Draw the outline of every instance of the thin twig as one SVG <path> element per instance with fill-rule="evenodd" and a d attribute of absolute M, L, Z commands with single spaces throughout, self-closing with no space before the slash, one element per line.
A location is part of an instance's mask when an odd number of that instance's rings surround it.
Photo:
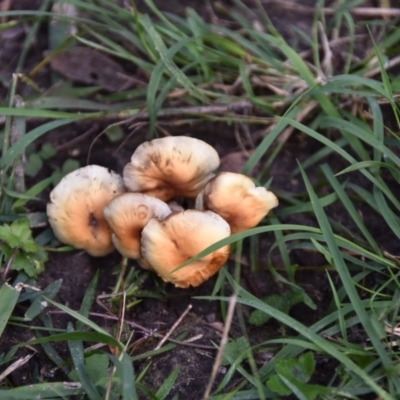
<path fill-rule="evenodd" d="M 25 193 L 25 176 L 24 172 L 25 152 L 23 152 L 15 158 L 14 169 L 12 174 L 14 177 L 14 186 L 16 191 L 21 193 Z M 25 118 L 16 116 L 12 118 L 10 133 L 10 144 L 14 145 L 24 136 L 25 132 Z M 19 95 L 15 95 L 14 102 L 15 109 L 19 109 L 23 108 L 23 100 Z"/>
<path fill-rule="evenodd" d="M 228 341 L 228 337 L 232 321 L 233 315 L 237 300 L 237 293 L 231 296 L 228 309 L 227 316 L 222 337 L 217 355 L 215 359 L 210 379 L 207 385 L 206 389 L 202 398 L 204 400 L 208 399 L 214 382 L 221 364 L 223 355 Z"/>
<path fill-rule="evenodd" d="M 243 111 L 252 109 L 253 105 L 248 101 L 242 100 L 244 101 L 239 101 L 230 103 L 225 105 L 216 104 L 205 106 L 196 106 L 173 108 L 169 108 L 161 110 L 157 113 L 157 118 L 174 117 L 190 116 L 203 114 L 204 115 L 222 115 L 230 112 L 239 113 L 243 112 Z M 149 120 L 149 113 L 145 112 L 141 112 L 127 121 Z"/>
<path fill-rule="evenodd" d="M 120 300 L 119 320 L 118 321 L 118 330 L 116 339 L 119 341 L 121 340 L 124 324 L 125 315 L 126 307 L 126 291 L 123 291 L 122 296 L 122 297 Z"/>
<path fill-rule="evenodd" d="M 9 11 L 11 7 L 12 0 L 5 0 L 0 3 L 0 11 L 3 12 Z M 3 15 L 0 19 L 0 23 L 6 23 L 7 21 L 7 17 Z"/>
<path fill-rule="evenodd" d="M 122 296 L 120 299 L 120 304 L 119 311 L 117 333 L 116 338 L 119 342 L 122 336 L 124 320 L 125 315 L 126 297 L 126 291 L 123 291 Z M 112 372 L 109 377 L 106 392 L 105 400 L 109 400 L 111 394 L 111 390 L 113 379 L 112 379 L 116 370 L 116 366 L 114 365 Z M 115 349 L 110 349 L 114 355 L 120 357 L 121 353 L 119 348 Z M 121 273 L 122 277 L 122 281 L 124 278 L 124 273 L 125 271 L 123 267 Z M 124 286 L 124 282 L 122 282 L 122 287 Z"/>
<path fill-rule="evenodd" d="M 321 22 L 318 22 L 317 27 L 318 27 L 318 31 L 321 39 L 322 48 L 324 53 L 324 59 L 323 57 L 321 68 L 322 66 L 324 76 L 320 77 L 324 79 L 327 77 L 331 77 L 333 73 L 332 60 L 333 56 L 329 43 L 329 41 L 324 30 L 324 28 Z"/>
<path fill-rule="evenodd" d="M 141 325 L 133 321 L 125 320 L 125 323 L 129 325 L 130 327 L 135 328 L 139 330 L 144 334 L 158 338 L 162 338 L 165 336 L 160 333 L 156 332 Z M 184 341 L 181 341 L 170 338 L 166 340 L 175 344 L 184 346 L 209 350 L 215 350 L 215 347 L 207 345 L 196 344 Z M 118 317 L 111 315 L 104 314 L 95 312 L 90 312 L 90 316 L 117 321 L 118 321 Z M 50 314 L 65 314 L 65 312 L 61 310 L 53 310 L 48 312 Z"/>
<path fill-rule="evenodd" d="M 0 374 L 0 381 L 4 380 L 7 376 L 16 370 L 21 367 L 25 364 L 36 354 L 36 350 L 33 351 L 35 352 L 19 359 L 13 363 Z"/>
<path fill-rule="evenodd" d="M 318 106 L 318 102 L 314 101 L 310 101 L 296 116 L 295 119 L 297 122 L 301 122 Z M 289 138 L 294 131 L 294 126 L 290 126 L 284 130 L 279 136 L 277 140 L 278 143 L 281 144 L 285 143 Z"/>
<path fill-rule="evenodd" d="M 335 8 L 325 7 L 318 8 L 297 4 L 291 1 L 279 0 L 273 0 L 268 2 L 268 6 L 278 8 L 294 11 L 297 13 L 309 14 L 313 14 L 317 11 L 321 12 L 326 15 L 333 15 L 337 13 L 337 11 Z M 390 8 L 360 7 L 349 8 L 348 12 L 355 16 L 364 17 L 400 17 L 400 8 Z"/>
<path fill-rule="evenodd" d="M 236 140 L 236 144 L 237 143 L 240 150 L 242 152 L 248 157 L 249 157 L 249 153 L 244 145 L 242 140 L 240 136 L 239 129 L 240 126 L 239 123 L 235 123 L 234 126 L 234 136 Z"/>
<path fill-rule="evenodd" d="M 337 46 L 344 45 L 354 40 L 354 42 L 358 41 L 359 40 L 366 40 L 369 36 L 365 34 L 357 34 L 352 37 L 347 36 L 345 37 L 336 38 L 328 42 L 329 47 L 332 48 Z M 312 55 L 313 50 L 312 49 L 308 49 L 298 53 L 300 57 L 304 59 Z M 319 45 L 319 49 L 321 47 L 320 43 Z"/>
<path fill-rule="evenodd" d="M 88 152 L 87 158 L 87 162 L 88 166 L 90 164 L 90 160 L 93 150 L 94 147 L 96 143 L 110 128 L 127 124 L 128 122 L 132 121 L 133 118 L 139 118 L 139 117 L 142 113 L 143 112 L 139 112 L 135 117 L 127 119 L 126 117 L 121 121 L 113 123 L 107 127 L 96 136 L 90 145 Z"/>
<path fill-rule="evenodd" d="M 122 142 L 113 153 L 113 157 L 114 156 L 121 150 L 135 133 L 142 128 L 148 124 L 148 122 L 139 122 L 129 127 L 132 129 L 133 129 L 129 134 Z"/>
<path fill-rule="evenodd" d="M 17 251 L 18 250 L 14 249 L 11 254 L 3 272 L 1 276 L 2 281 L 6 281 L 7 279 L 8 272 L 11 267 L 12 264 L 14 260 Z"/>
<path fill-rule="evenodd" d="M 175 323 L 173 325 L 163 338 L 161 340 L 155 348 L 154 350 L 157 350 L 161 348 L 162 346 L 168 339 L 177 327 L 188 313 L 192 308 L 192 306 L 190 303 L 185 310 Z"/>
<path fill-rule="evenodd" d="M 246 110 L 250 110 L 254 107 L 249 101 L 239 101 L 237 102 L 233 102 L 227 105 L 216 105 L 192 107 L 183 107 L 167 108 L 158 112 L 157 117 L 158 119 L 171 117 L 178 118 L 214 115 L 215 116 L 224 115 L 230 113 L 235 113 L 235 117 L 239 120 L 243 120 L 249 122 L 263 124 L 271 118 L 249 115 L 249 116 L 240 114 Z M 136 127 L 136 122 L 143 121 L 148 121 L 150 117 L 148 113 L 140 110 L 135 116 L 128 117 L 122 113 L 118 112 L 111 113 L 107 115 L 100 116 L 96 118 L 96 122 L 108 122 L 117 125 L 125 125 L 129 123 L 135 123 L 132 127 Z M 52 118 L 36 117 L 26 117 L 26 122 L 42 122 L 50 120 Z M 0 126 L 6 122 L 6 117 L 0 116 Z M 95 142 L 101 134 L 103 134 L 107 131 L 105 130 L 96 137 Z"/>
<path fill-rule="evenodd" d="M 400 56 L 397 56 L 385 63 L 384 68 L 386 70 L 388 70 L 393 67 L 399 64 L 400 64 Z M 363 76 L 366 77 L 371 77 L 380 73 L 381 73 L 381 69 L 379 65 L 378 67 L 375 68 L 366 72 Z"/>
<path fill-rule="evenodd" d="M 57 152 L 66 150 L 67 149 L 76 145 L 81 142 L 85 140 L 98 130 L 98 125 L 94 123 L 87 131 L 75 138 L 67 142 L 60 145 L 55 148 Z"/>

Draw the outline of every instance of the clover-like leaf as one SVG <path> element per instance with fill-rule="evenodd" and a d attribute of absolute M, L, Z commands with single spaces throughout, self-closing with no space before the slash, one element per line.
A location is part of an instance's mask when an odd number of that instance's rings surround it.
<path fill-rule="evenodd" d="M 222 362 L 222 365 L 232 364 L 242 359 L 246 355 L 245 351 L 249 346 L 247 339 L 243 336 L 228 343 L 225 350 Z"/>
<path fill-rule="evenodd" d="M 303 295 L 301 292 L 292 290 L 289 290 L 282 294 L 276 294 L 268 296 L 263 299 L 264 302 L 278 310 L 283 312 L 288 313 L 291 307 L 299 302 L 303 301 Z M 249 319 L 249 323 L 253 325 L 258 326 L 262 325 L 268 321 L 272 317 L 259 310 L 254 310 L 250 315 Z"/>
<path fill-rule="evenodd" d="M 275 364 L 275 369 L 276 373 L 270 376 L 270 377 L 267 381 L 268 388 L 282 396 L 290 395 L 292 392 L 291 388 L 285 382 L 292 382 L 308 391 L 313 393 L 313 397 L 306 397 L 309 398 L 314 398 L 314 394 L 319 392 L 319 388 L 312 385 L 305 385 L 310 379 L 315 369 L 315 361 L 312 352 L 306 352 L 297 359 L 296 358 L 278 359 Z"/>

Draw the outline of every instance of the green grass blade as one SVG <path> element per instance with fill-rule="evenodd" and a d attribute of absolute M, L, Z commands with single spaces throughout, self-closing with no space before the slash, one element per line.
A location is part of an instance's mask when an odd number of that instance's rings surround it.
<path fill-rule="evenodd" d="M 27 201 L 34 198 L 50 185 L 53 181 L 53 177 L 50 177 L 45 179 L 32 186 L 27 190 L 25 192 L 25 196 L 19 197 L 17 197 L 17 200 L 13 203 L 12 208 L 14 210 L 19 208 L 26 204 Z"/>
<path fill-rule="evenodd" d="M 52 343 L 41 343 L 41 346 L 43 350 L 47 356 L 58 368 L 62 369 L 65 374 L 68 374 L 68 370 L 65 365 L 65 361 L 63 360 L 59 354 L 51 344 Z M 43 338 L 39 330 L 35 329 L 35 335 L 38 339 Z"/>
<path fill-rule="evenodd" d="M 136 65 L 142 69 L 146 70 L 150 70 L 153 68 L 153 64 L 144 60 L 140 57 L 136 57 L 136 56 L 105 36 L 99 33 L 89 29 L 89 33 L 97 39 L 97 41 L 90 40 L 80 37 L 79 42 L 93 48 L 101 51 L 105 53 L 128 61 Z M 135 38 L 128 34 L 130 43 L 135 41 Z M 98 41 L 105 44 L 99 44 Z"/>
<path fill-rule="evenodd" d="M 90 380 L 88 375 L 85 369 L 84 349 L 81 341 L 77 340 L 69 340 L 68 344 L 71 356 L 74 366 L 79 378 L 83 388 L 90 400 L 102 400 L 102 398 L 94 385 Z M 72 334 L 72 324 L 69 323 L 68 330 Z"/>
<path fill-rule="evenodd" d="M 317 151 L 302 162 L 302 166 L 305 170 L 315 164 L 318 165 L 319 162 L 324 158 L 325 158 L 334 152 L 334 150 L 328 146 L 324 146 L 319 150 Z M 347 141 L 344 137 L 332 143 L 340 147 L 347 145 Z M 296 167 L 292 173 L 292 176 L 297 176 L 300 172 L 301 171 L 297 168 Z"/>
<path fill-rule="evenodd" d="M 92 329 L 97 332 L 107 336 L 113 340 L 116 340 L 111 336 L 109 334 L 109 333 L 87 318 L 81 315 L 77 312 L 65 306 L 50 299 L 46 298 L 45 297 L 46 300 L 58 308 L 65 312 Z M 119 342 L 113 345 L 115 345 L 122 348 L 124 346 Z"/>
<path fill-rule="evenodd" d="M 256 297 L 245 291 L 237 284 L 231 276 L 227 273 L 228 278 L 235 291 L 239 293 L 238 302 L 240 303 L 262 311 L 274 318 L 285 325 L 296 331 L 311 342 L 320 348 L 320 350 L 330 355 L 339 361 L 350 371 L 351 371 L 358 376 L 383 399 L 388 400 L 393 400 L 393 398 L 370 377 L 367 373 L 333 345 L 311 330 L 290 316 L 270 306 Z M 229 298 L 225 297 L 220 297 L 200 296 L 199 299 L 229 301 Z"/>
<path fill-rule="evenodd" d="M 337 75 L 328 79 L 327 83 L 320 89 L 329 92 L 336 92 L 341 93 L 342 89 L 348 87 L 355 87 L 359 88 L 364 86 L 371 89 L 371 94 L 374 93 L 377 95 L 384 96 L 382 97 L 387 98 L 387 96 L 382 83 L 376 80 L 359 76 L 354 74 L 350 74 L 348 75 Z M 314 90 L 319 90 L 318 88 Z"/>
<path fill-rule="evenodd" d="M 45 382 L 47 383 L 32 384 L 15 388 L 8 390 L 0 390 L 0 398 L 10 400 L 44 399 L 58 399 L 61 397 L 78 396 L 84 393 L 81 388 L 81 384 L 76 382 Z"/>
<path fill-rule="evenodd" d="M 397 172 L 398 170 L 397 168 L 390 164 L 384 162 L 376 161 L 361 161 L 355 163 L 339 172 L 335 174 L 335 176 L 339 176 L 346 173 L 357 171 L 362 169 L 366 169 L 370 168 L 376 170 L 380 168 L 384 168 L 394 171 L 392 172 Z M 374 150 L 376 150 L 375 147 Z"/>
<path fill-rule="evenodd" d="M 389 158 L 400 168 L 400 158 L 392 151 L 381 142 L 381 141 L 371 134 L 369 134 L 373 132 L 367 132 L 363 130 L 358 126 L 352 123 L 341 118 L 327 117 L 321 118 L 321 128 L 335 128 L 341 131 L 343 130 L 355 136 L 365 143 L 373 148 L 378 150 L 383 153 Z"/>
<path fill-rule="evenodd" d="M 140 21 L 142 25 L 149 35 L 153 42 L 155 47 L 165 66 L 170 73 L 175 76 L 178 83 L 183 87 L 195 98 L 203 102 L 207 102 L 207 98 L 202 94 L 199 91 L 188 78 L 176 65 L 169 55 L 168 50 L 162 38 L 155 28 L 153 24 L 150 20 L 148 16 L 144 16 Z"/>
<path fill-rule="evenodd" d="M 109 357 L 113 363 L 116 369 L 116 377 L 120 379 L 122 386 L 122 400 L 137 400 L 138 398 L 135 385 L 134 372 L 131 359 L 125 351 L 120 356 L 121 360 L 117 359 L 115 356 L 109 355 Z"/>
<path fill-rule="evenodd" d="M 332 258 L 333 258 L 335 267 L 341 279 L 344 288 L 350 300 L 359 319 L 385 367 L 389 367 L 392 363 L 386 351 L 371 322 L 371 318 L 377 318 L 374 316 L 369 316 L 361 302 L 359 296 L 347 267 L 344 261 L 341 253 L 335 240 L 333 232 L 318 198 L 315 193 L 312 185 L 304 171 L 301 168 L 301 173 L 314 208 L 315 214 L 326 242 Z M 398 380 L 395 385 L 400 387 L 400 383 Z M 385 398 L 387 397 L 387 393 L 385 392 Z"/>
<path fill-rule="evenodd" d="M 169 351 L 176 347 L 176 344 L 170 343 L 168 343 L 160 348 L 160 349 L 148 351 L 144 353 L 137 355 L 131 357 L 131 360 L 134 361 L 144 359 L 158 355 Z"/>
<path fill-rule="evenodd" d="M 386 96 L 391 103 L 394 106 L 394 102 L 392 88 L 389 77 L 388 76 L 387 71 L 384 64 L 385 64 L 380 50 L 377 45 L 371 32 L 368 33 L 370 33 L 370 37 L 374 46 L 374 48 L 380 69 L 383 87 L 385 92 Z"/>
<path fill-rule="evenodd" d="M 62 109 L 95 110 L 110 110 L 110 106 L 110 104 L 104 104 L 96 102 L 91 100 L 75 98 L 71 97 L 51 96 L 45 96 L 26 102 L 26 107 L 29 108 L 45 110 L 54 109 Z M 114 108 L 114 104 L 111 107 Z"/>
<path fill-rule="evenodd" d="M 289 124 L 295 128 L 303 132 L 317 140 L 327 146 L 331 147 L 334 151 L 340 155 L 345 159 L 351 164 L 352 164 L 358 161 L 355 158 L 342 148 L 324 136 L 302 124 L 294 120 L 288 120 Z M 392 192 L 382 180 L 373 176 L 370 172 L 363 170 L 359 170 L 365 176 L 387 196 L 396 207 L 400 210 L 400 203 L 396 197 Z M 324 117 L 325 121 L 326 120 L 331 117 Z M 282 119 L 287 119 L 287 117 L 282 117 Z M 337 118 L 336 121 L 341 122 Z"/>
<path fill-rule="evenodd" d="M 26 320 L 31 321 L 39 315 L 42 311 L 48 307 L 48 303 L 44 300 L 46 296 L 51 299 L 55 297 L 61 287 L 62 281 L 61 279 L 54 281 L 47 286 L 40 294 L 40 295 L 33 300 L 32 303 L 25 313 L 24 317 Z"/>
<path fill-rule="evenodd" d="M 283 216 L 291 215 L 299 213 L 305 213 L 310 212 L 313 210 L 311 202 L 300 202 L 297 204 L 292 206 L 288 206 L 284 208 L 274 211 L 274 215 L 278 217 Z M 337 201 L 338 197 L 336 193 L 332 193 L 322 198 L 321 199 L 321 203 L 323 207 L 329 206 Z M 278 195 L 278 198 L 282 199 L 283 197 L 278 190 L 274 193 Z"/>
<path fill-rule="evenodd" d="M 393 233 L 400 239 L 400 220 L 398 216 L 390 209 L 382 193 L 378 188 L 374 187 L 373 191 L 378 209 L 381 214 Z"/>
<path fill-rule="evenodd" d="M 333 300 L 335 304 L 337 310 L 338 320 L 338 324 L 340 328 L 340 332 L 342 337 L 345 341 L 348 341 L 346 322 L 346 321 L 342 312 L 342 306 L 336 289 L 329 273 L 327 272 L 328 281 L 332 291 L 333 295 Z M 364 352 L 362 352 L 362 355 L 364 355 Z"/>
<path fill-rule="evenodd" d="M 380 255 L 379 247 L 371 234 L 364 224 L 360 217 L 360 216 L 352 202 L 347 195 L 345 191 L 338 181 L 335 177 L 333 173 L 327 164 L 321 166 L 322 173 L 324 173 L 332 187 L 334 189 L 343 205 L 344 205 L 346 211 L 352 219 L 372 248 L 376 253 L 376 254 Z"/>
<path fill-rule="evenodd" d="M 73 118 L 69 119 L 63 119 L 46 123 L 34 129 L 29 132 L 17 142 L 10 147 L 0 161 L 0 168 L 7 168 L 11 166 L 11 165 L 18 156 L 24 152 L 26 147 L 32 143 L 40 137 L 50 131 L 57 128 L 71 123 L 76 121 L 81 118 Z"/>
<path fill-rule="evenodd" d="M 15 288 L 11 286 L 6 282 L 0 289 L 0 338 L 4 330 L 11 315 L 19 296 L 21 288 Z"/>
<path fill-rule="evenodd" d="M 57 342 L 71 340 L 76 340 L 92 342 L 103 343 L 108 345 L 117 347 L 122 348 L 122 344 L 114 338 L 108 334 L 104 334 L 97 332 L 81 332 L 75 331 L 73 332 L 65 333 L 61 333 L 53 335 L 31 340 L 30 341 L 18 344 L 19 347 L 29 345 L 48 343 L 53 342 Z"/>
<path fill-rule="evenodd" d="M 96 295 L 95 291 L 98 283 L 99 274 L 99 270 L 97 270 L 89 284 L 87 288 L 83 299 L 80 307 L 79 314 L 84 317 L 88 319 L 89 317 L 90 310 L 93 304 Z M 84 325 L 85 325 L 83 322 L 78 320 L 77 325 L 76 324 L 78 332 L 79 331 L 84 329 Z"/>
<path fill-rule="evenodd" d="M 368 98 L 369 103 L 371 111 L 373 123 L 373 132 L 376 139 L 378 141 L 382 144 L 384 143 L 384 124 L 382 112 L 381 108 L 376 99 L 372 98 Z M 382 160 L 382 152 L 377 149 L 378 148 L 373 148 L 373 159 L 378 162 Z"/>
<path fill-rule="evenodd" d="M 164 72 L 167 67 L 164 60 L 162 58 L 156 65 L 152 72 L 149 83 L 147 89 L 147 108 L 149 113 L 151 130 L 154 131 L 155 122 L 158 111 L 162 104 L 160 102 L 156 102 L 156 97 L 157 93 L 160 89 L 160 85 Z M 188 44 L 191 39 L 189 38 L 185 38 L 173 45 L 170 49 L 166 50 L 166 56 L 170 59 L 183 47 Z M 176 83 L 178 82 L 175 75 L 174 75 Z"/>
<path fill-rule="evenodd" d="M 229 245 L 245 238 L 256 235 L 261 233 L 272 232 L 280 230 L 298 230 L 313 233 L 320 233 L 319 229 L 311 227 L 299 225 L 283 224 L 278 225 L 266 226 L 250 229 L 230 236 L 224 239 L 219 241 L 200 252 L 194 257 L 186 261 L 177 267 L 174 271 L 184 267 L 197 260 L 226 245 Z"/>
<path fill-rule="evenodd" d="M 276 139 L 288 125 L 288 120 L 282 118 L 278 120 L 276 125 L 262 141 L 257 147 L 253 153 L 244 166 L 242 172 L 248 176 L 254 168 Z M 300 111 L 301 107 L 299 105 L 294 107 L 285 114 L 288 119 L 296 115 Z"/>
<path fill-rule="evenodd" d="M 165 13 L 160 12 L 152 0 L 145 0 L 146 5 L 147 5 L 152 12 L 156 15 L 158 19 L 164 23 L 167 28 L 173 32 L 180 34 L 182 34 L 183 33 L 179 30 L 177 26 L 176 26 L 168 20 L 164 14 Z"/>
<path fill-rule="evenodd" d="M 25 117 L 47 118 L 52 119 L 66 119 L 70 118 L 75 120 L 93 117 L 99 117 L 105 114 L 103 113 L 88 113 L 84 114 L 80 113 L 71 113 L 59 111 L 43 110 L 38 109 L 16 108 L 0 107 L 0 115 L 6 116 Z"/>
<path fill-rule="evenodd" d="M 217 242 L 200 252 L 195 256 L 178 266 L 175 271 L 186 266 L 195 261 L 203 257 L 224 246 L 229 245 L 245 238 L 263 233 L 272 232 L 279 230 L 282 231 L 299 231 L 303 234 L 307 232 L 308 238 L 312 235 L 318 235 L 322 232 L 320 229 L 302 225 L 286 224 L 280 224 L 278 225 L 264 226 L 247 230 L 243 232 L 237 233 Z M 382 258 L 374 254 L 338 235 L 333 236 L 341 247 L 351 250 L 371 259 L 389 266 L 390 267 L 395 267 L 394 262 L 385 258 Z M 321 240 L 322 236 L 315 236 L 316 240 Z"/>
<path fill-rule="evenodd" d="M 180 365 L 178 365 L 165 380 L 161 386 L 158 390 L 156 394 L 156 397 L 161 400 L 165 399 L 167 397 L 171 390 L 177 378 L 180 371 Z"/>

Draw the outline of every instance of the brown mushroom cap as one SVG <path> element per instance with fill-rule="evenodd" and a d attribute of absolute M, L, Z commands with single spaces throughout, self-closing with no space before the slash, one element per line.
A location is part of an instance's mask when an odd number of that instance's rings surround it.
<path fill-rule="evenodd" d="M 141 259 L 140 243 L 141 233 L 143 228 L 151 218 L 164 219 L 172 212 L 167 204 L 156 198 L 139 193 L 124 193 L 112 199 L 104 209 L 103 213 L 109 225 L 113 232 L 112 236 L 112 240 L 117 250 L 125 257 L 136 259 Z"/>
<path fill-rule="evenodd" d="M 244 175 L 230 172 L 222 172 L 208 182 L 205 187 L 196 200 L 196 208 L 214 211 L 229 223 L 233 234 L 256 226 L 268 213 L 270 210 L 278 205 L 278 199 L 272 192 L 267 190 L 263 187 L 256 187 L 252 180 Z"/>
<path fill-rule="evenodd" d="M 125 166 L 123 175 L 126 186 L 130 191 L 144 193 L 166 201 L 178 196 L 195 198 L 205 185 L 219 165 L 219 157 L 215 149 L 203 141 L 194 138 L 183 136 L 167 137 L 142 143 L 133 154 L 130 162 Z"/>
<path fill-rule="evenodd" d="M 229 236 L 231 231 L 228 223 L 215 213 L 209 211 L 187 210 L 182 212 L 175 212 L 169 215 L 165 220 L 161 221 L 154 219 L 149 221 L 142 232 L 142 255 L 164 281 L 174 283 L 176 287 L 186 288 L 190 286 L 198 286 L 217 272 L 226 261 L 229 255 L 229 246 L 222 247 L 210 254 L 174 272 L 177 267 L 214 243 Z"/>
<path fill-rule="evenodd" d="M 121 176 L 103 167 L 95 165 L 90 165 L 71 172 L 63 178 L 50 194 L 50 201 L 47 205 L 47 213 L 50 224 L 56 237 L 62 242 L 73 246 L 79 249 L 83 249 L 93 256 L 103 256 L 113 251 L 114 247 L 111 240 L 111 231 L 103 215 L 103 209 L 113 197 L 122 193 L 126 190 Z"/>

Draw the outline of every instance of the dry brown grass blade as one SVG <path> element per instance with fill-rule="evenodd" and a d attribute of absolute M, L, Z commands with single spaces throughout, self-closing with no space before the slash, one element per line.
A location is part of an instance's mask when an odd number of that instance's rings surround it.
<path fill-rule="evenodd" d="M 190 303 L 185 310 L 177 320 L 166 334 L 160 341 L 154 350 L 157 350 L 161 348 L 163 344 L 167 341 L 176 328 L 177 328 L 184 318 L 192 308 L 192 306 Z"/>
<path fill-rule="evenodd" d="M 297 122 L 301 122 L 318 106 L 318 102 L 314 101 L 310 101 L 304 108 L 303 110 L 299 112 L 295 119 Z M 283 131 L 278 138 L 277 141 L 281 144 L 286 142 L 294 131 L 294 127 L 290 126 Z"/>
<path fill-rule="evenodd" d="M 36 353 L 33 353 L 19 359 L 13 363 L 0 374 L 0 382 L 3 380 L 10 374 L 16 370 L 21 367 L 31 359 Z"/>
<path fill-rule="evenodd" d="M 397 56 L 387 62 L 384 66 L 385 70 L 389 70 L 391 68 L 400 64 L 400 56 Z M 377 66 L 377 67 L 370 70 L 363 74 L 365 75 L 362 76 L 369 78 L 381 73 L 381 69 L 380 66 Z"/>
<path fill-rule="evenodd" d="M 228 342 L 228 337 L 230 329 L 232 322 L 233 315 L 237 300 L 237 293 L 231 296 L 230 300 L 225 324 L 223 333 L 217 355 L 215 359 L 211 375 L 202 399 L 203 400 L 207 400 L 211 392 L 213 384 L 217 375 L 219 367 L 220 367 L 225 349 Z"/>
<path fill-rule="evenodd" d="M 400 17 L 400 8 L 367 7 L 355 7 L 348 10 L 353 16 L 364 17 L 380 17 L 384 18 L 393 17 Z M 314 14 L 316 11 L 315 7 L 301 5 L 290 1 L 272 0 L 274 1 L 268 1 L 268 6 L 297 12 L 297 13 L 310 14 Z M 317 10 L 327 15 L 333 15 L 337 12 L 334 8 L 328 7 L 322 7 Z"/>

